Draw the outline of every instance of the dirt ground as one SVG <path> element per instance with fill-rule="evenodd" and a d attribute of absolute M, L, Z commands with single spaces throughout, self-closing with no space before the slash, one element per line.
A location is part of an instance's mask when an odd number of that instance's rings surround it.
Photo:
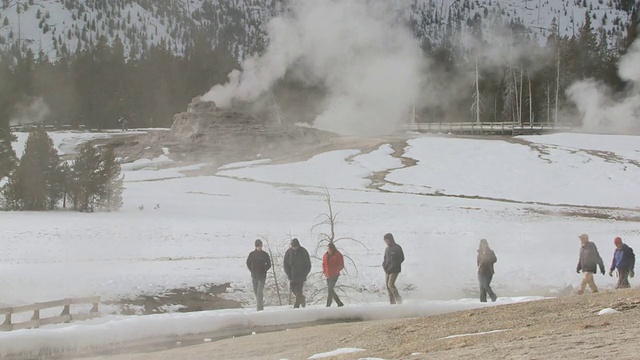
<path fill-rule="evenodd" d="M 422 318 L 327 325 L 234 338 L 200 345 L 144 354 L 132 354 L 92 358 L 103 360 L 141 360 L 268 359 L 306 359 L 314 354 L 335 350 L 339 348 L 359 348 L 367 351 L 354 354 L 331 357 L 336 360 L 371 358 L 394 359 L 470 359 L 483 358 L 506 359 L 640 359 L 640 326 L 640 289 L 611 291 L 579 296 L 574 295 L 555 299 L 501 306 Z M 606 308 L 614 308 L 622 313 L 598 316 L 597 312 Z M 445 339 L 450 336 L 495 331 L 501 332 Z"/>

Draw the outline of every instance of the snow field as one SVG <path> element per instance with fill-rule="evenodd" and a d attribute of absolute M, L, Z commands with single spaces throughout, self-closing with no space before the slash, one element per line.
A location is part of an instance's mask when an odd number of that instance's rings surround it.
<path fill-rule="evenodd" d="M 214 176 L 187 177 L 184 173 L 206 165 L 168 162 L 168 152 L 156 159 L 144 160 L 125 165 L 125 207 L 118 213 L 85 214 L 65 211 L 42 213 L 1 213 L 0 287 L 13 290 L 0 293 L 0 305 L 10 306 L 69 297 L 100 295 L 106 301 L 210 283 L 232 283 L 228 297 L 253 305 L 249 275 L 244 262 L 256 238 L 266 236 L 274 247 L 286 244 L 290 236 L 297 236 L 312 255 L 320 256 L 324 250 L 315 248 L 319 229 L 311 230 L 319 214 L 326 211 L 323 195 L 325 185 L 331 192 L 335 212 L 339 212 L 338 236 L 354 237 L 365 245 L 344 241 L 337 245 L 354 259 L 358 271 L 348 264 L 349 275 L 342 275 L 338 283 L 360 290 L 348 293 L 348 304 L 385 300 L 384 275 L 380 267 L 384 250 L 382 235 L 391 231 L 408 255 L 398 282 L 402 295 L 409 300 L 459 299 L 475 296 L 477 286 L 475 259 L 479 239 L 487 237 L 498 258 L 493 286 L 499 297 L 554 294 L 579 283 L 580 277 L 575 272 L 579 246 L 578 235 L 586 231 L 597 245 L 606 264 L 611 260 L 613 236 L 621 236 L 630 246 L 640 249 L 638 227 L 633 223 L 581 217 L 543 216 L 529 210 L 570 210 L 572 205 L 637 207 L 637 166 L 630 162 L 638 153 L 632 137 L 559 134 L 525 138 L 544 153 L 525 143 L 433 137 L 421 137 L 409 140 L 405 156 L 418 160 L 417 166 L 404 168 L 389 144 L 365 155 L 358 150 L 332 151 L 298 163 L 270 165 L 267 160 L 226 165 Z M 321 261 L 314 258 L 307 292 L 322 288 Z M 56 144 L 69 143 L 69 151 L 95 134 L 86 133 L 81 137 L 53 133 Z M 372 174 L 388 171 L 383 193 L 369 188 Z M 599 287 L 613 287 L 615 278 L 596 276 Z M 522 201 L 565 203 L 563 207 L 521 204 Z M 581 149 L 613 152 L 617 157 L 611 160 Z M 464 198 L 475 195 L 508 200 L 498 201 Z M 437 191 L 462 197 L 433 196 Z"/>
<path fill-rule="evenodd" d="M 637 192 L 634 138 L 567 134 L 522 139 L 535 144 L 433 137 L 410 139 L 404 156 L 417 160 L 417 165 L 405 169 L 388 144 L 366 155 L 357 150 L 328 152 L 299 163 L 272 165 L 266 160 L 225 165 L 216 176 L 185 177 L 184 172 L 199 169 L 207 164 L 184 164 L 171 162 L 168 149 L 158 159 L 140 160 L 123 166 L 126 181 L 125 206 L 119 213 L 84 214 L 64 211 L 44 213 L 1 213 L 0 287 L 13 290 L 0 293 L 0 303 L 8 306 L 69 297 L 97 295 L 109 300 L 210 283 L 232 283 L 230 297 L 252 304 L 249 275 L 243 263 L 256 237 L 266 236 L 276 246 L 288 241 L 289 234 L 299 237 L 314 256 L 323 254 L 314 245 L 317 233 L 310 230 L 325 209 L 323 187 L 330 188 L 335 211 L 339 211 L 338 235 L 356 237 L 364 246 L 346 241 L 338 244 L 357 265 L 338 282 L 361 290 L 347 294 L 348 307 L 339 309 L 309 308 L 299 312 L 270 306 L 261 314 L 249 309 L 127 317 L 110 315 L 88 322 L 0 334 L 0 354 L 37 352 L 41 349 L 83 349 L 149 338 L 211 332 L 235 327 L 264 326 L 349 317 L 372 319 L 426 315 L 486 306 L 472 297 L 476 287 L 475 258 L 478 239 L 487 238 L 498 255 L 494 288 L 500 297 L 497 304 L 539 299 L 511 297 L 518 294 L 547 294 L 580 283 L 574 269 L 579 246 L 577 235 L 587 231 L 598 246 L 606 263 L 612 254 L 611 239 L 618 234 L 635 248 L 639 233 L 634 223 L 575 217 L 548 217 L 529 212 L 529 208 L 551 209 L 555 207 L 517 203 L 525 201 L 581 205 L 637 207 L 633 202 Z M 386 298 L 380 265 L 384 249 L 382 234 L 392 231 L 408 255 L 398 285 L 407 303 L 393 308 L 376 302 Z M 71 154 L 79 143 L 103 134 L 53 134 L 56 147 Z M 387 171 L 385 193 L 369 188 L 371 176 Z M 315 259 L 307 291 L 322 284 L 320 260 Z M 600 287 L 611 287 L 616 279 L 597 276 L 596 281 Z M 608 158 L 582 149 L 612 152 L 617 156 Z M 466 199 L 475 195 L 509 201 Z M 178 311 L 182 304 L 172 304 L 165 311 Z M 432 196 L 436 191 L 461 197 Z M 102 307 L 106 315 L 115 309 Z M 60 309 L 50 309 L 52 316 Z"/>

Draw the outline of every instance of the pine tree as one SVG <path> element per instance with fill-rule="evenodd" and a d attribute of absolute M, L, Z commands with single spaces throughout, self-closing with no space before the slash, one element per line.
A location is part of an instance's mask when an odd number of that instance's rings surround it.
<path fill-rule="evenodd" d="M 122 195 L 123 191 L 123 182 L 124 178 L 121 174 L 121 166 L 117 160 L 115 154 L 113 147 L 109 146 L 102 154 L 102 174 L 103 187 L 101 195 L 101 207 L 107 211 L 117 211 L 122 207 L 123 203 Z"/>
<path fill-rule="evenodd" d="M 58 154 L 53 145 L 53 141 L 43 129 L 39 128 L 30 133 L 26 143 L 25 151 L 16 170 L 12 173 L 3 191 L 8 207 L 13 210 L 40 210 L 53 209 L 60 198 L 59 174 L 60 170 L 60 162 Z"/>
<path fill-rule="evenodd" d="M 89 142 L 80 147 L 79 152 L 72 166 L 72 198 L 74 209 L 82 211 L 93 212 L 99 204 L 100 196 L 102 189 L 101 158 L 99 152 Z"/>
<path fill-rule="evenodd" d="M 1 179 L 9 175 L 11 171 L 15 168 L 17 160 L 15 152 L 12 146 L 12 142 L 16 140 L 16 136 L 11 133 L 10 129 L 0 128 L 0 179 Z"/>

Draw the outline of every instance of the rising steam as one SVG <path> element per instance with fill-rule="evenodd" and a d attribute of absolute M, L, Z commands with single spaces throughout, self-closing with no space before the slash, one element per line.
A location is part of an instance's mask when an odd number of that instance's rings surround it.
<path fill-rule="evenodd" d="M 380 134 L 392 130 L 399 122 L 407 119 L 422 79 L 421 71 L 422 59 L 417 41 L 405 25 L 397 23 L 397 13 L 390 8 L 387 2 L 373 2 L 365 0 L 294 0 L 288 13 L 273 19 L 268 26 L 269 44 L 264 55 L 246 60 L 242 65 L 242 71 L 230 72 L 228 84 L 214 86 L 202 99 L 216 102 L 220 107 L 228 107 L 235 101 L 253 101 L 266 92 L 289 72 L 295 72 L 310 84 L 321 85 L 327 90 L 320 115 L 314 120 L 315 127 L 343 134 Z"/>
<path fill-rule="evenodd" d="M 621 59 L 618 72 L 621 79 L 629 83 L 628 89 L 621 96 L 614 96 L 613 91 L 605 85 L 594 80 L 587 80 L 578 82 L 572 85 L 567 91 L 568 96 L 576 105 L 583 118 L 583 129 L 592 132 L 621 132 L 638 131 L 640 127 L 640 66 L 640 40 L 636 40 L 627 53 Z"/>
<path fill-rule="evenodd" d="M 30 98 L 17 105 L 13 115 L 9 122 L 11 126 L 36 124 L 43 124 L 45 119 L 50 115 L 51 111 L 49 107 L 42 98 Z"/>

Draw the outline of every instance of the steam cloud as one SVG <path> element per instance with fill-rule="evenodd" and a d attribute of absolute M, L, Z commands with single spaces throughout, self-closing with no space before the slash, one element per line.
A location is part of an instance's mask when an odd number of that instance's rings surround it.
<path fill-rule="evenodd" d="M 10 126 L 36 124 L 42 124 L 51 111 L 49 107 L 42 98 L 34 98 L 20 104 L 16 107 L 13 117 L 10 120 Z"/>
<path fill-rule="evenodd" d="M 583 130 L 594 132 L 622 132 L 637 131 L 640 127 L 640 66 L 640 40 L 636 40 L 627 53 L 620 60 L 618 72 L 622 80 L 629 82 L 629 88 L 621 96 L 614 96 L 612 90 L 605 85 L 594 80 L 587 80 L 578 82 L 572 85 L 567 91 L 568 96 L 576 105 L 583 118 Z"/>
<path fill-rule="evenodd" d="M 420 70 L 425 60 L 421 56 L 418 43 L 407 27 L 397 21 L 397 14 L 386 1 L 373 2 L 365 0 L 294 0 L 289 12 L 273 19 L 268 26 L 269 44 L 263 56 L 250 58 L 242 64 L 242 71 L 230 72 L 228 84 L 214 86 L 202 99 L 213 102 L 222 107 L 228 107 L 235 101 L 253 101 L 266 92 L 289 72 L 293 72 L 310 84 L 321 85 L 328 90 L 320 115 L 314 120 L 315 127 L 347 135 L 355 134 L 368 135 L 385 133 L 393 129 L 399 122 L 408 118 L 420 85 L 424 80 Z"/>

